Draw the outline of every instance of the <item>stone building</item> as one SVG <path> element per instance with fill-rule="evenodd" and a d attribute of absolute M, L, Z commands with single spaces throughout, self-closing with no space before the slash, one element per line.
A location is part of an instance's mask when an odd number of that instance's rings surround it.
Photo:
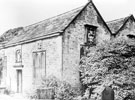
<path fill-rule="evenodd" d="M 132 16 L 113 21 L 108 22 L 106 23 L 102 17 L 92 1 L 89 1 L 86 5 L 65 13 L 45 20 L 25 27 L 21 27 L 9 30 L 3 34 L 0 38 L 1 45 L 0 50 L 0 62 L 2 70 L 1 85 L 2 86 L 4 85 L 9 88 L 13 91 L 18 92 L 24 92 L 28 90 L 33 86 L 38 84 L 42 77 L 47 77 L 53 75 L 62 80 L 69 82 L 72 86 L 76 87 L 80 87 L 80 78 L 78 68 L 79 67 L 80 55 L 81 45 L 95 45 L 105 40 L 109 40 L 113 38 L 123 34 L 125 35 L 125 31 L 129 31 L 134 28 L 134 21 L 134 17 Z"/>
<path fill-rule="evenodd" d="M 133 15 L 129 15 L 131 16 L 128 16 L 124 18 L 117 19 L 112 21 L 107 22 L 108 27 L 110 28 L 112 33 L 112 37 L 119 38 L 117 37 L 121 38 L 119 37 L 124 37 L 128 39 L 130 38 L 131 39 L 135 38 L 135 20 Z"/>

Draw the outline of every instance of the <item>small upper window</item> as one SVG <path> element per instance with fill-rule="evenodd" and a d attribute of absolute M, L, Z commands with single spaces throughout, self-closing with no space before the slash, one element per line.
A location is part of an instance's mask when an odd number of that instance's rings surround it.
<path fill-rule="evenodd" d="M 16 62 L 21 62 L 22 61 L 21 50 L 19 49 L 20 50 L 16 50 Z"/>
<path fill-rule="evenodd" d="M 86 42 L 90 44 L 91 44 L 95 43 L 96 29 L 98 28 L 95 26 L 89 25 L 85 25 L 86 29 L 86 35 L 87 33 Z"/>

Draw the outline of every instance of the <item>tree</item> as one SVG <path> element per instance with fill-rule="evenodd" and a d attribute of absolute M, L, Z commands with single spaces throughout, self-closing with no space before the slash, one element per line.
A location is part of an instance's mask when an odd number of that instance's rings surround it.
<path fill-rule="evenodd" d="M 115 95 L 116 99 L 120 99 L 119 100 L 127 97 L 130 95 L 132 95 L 133 97 L 135 90 L 135 56 L 135 40 L 127 40 L 123 38 L 119 38 L 114 40 L 109 41 L 105 41 L 102 43 L 101 43 L 94 47 L 90 47 L 86 52 L 87 52 L 87 55 L 82 57 L 80 63 L 81 80 L 84 85 L 86 85 L 93 90 L 91 93 L 100 95 L 102 90 L 104 89 L 104 86 L 109 86 L 111 85 L 115 92 Z"/>

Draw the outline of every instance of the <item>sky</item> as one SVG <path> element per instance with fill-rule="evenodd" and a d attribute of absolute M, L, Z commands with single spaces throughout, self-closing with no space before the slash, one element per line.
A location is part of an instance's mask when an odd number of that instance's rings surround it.
<path fill-rule="evenodd" d="M 55 16 L 62 13 L 66 12 L 84 5 L 89 1 L 87 0 L 0 0 L 0 34 L 2 34 L 6 31 L 17 27 L 22 27 L 27 26 L 46 19 L 47 18 Z M 125 17 L 135 13 L 135 0 L 93 0 L 94 3 L 97 8 L 104 19 L 106 21 L 113 20 L 119 18 Z"/>

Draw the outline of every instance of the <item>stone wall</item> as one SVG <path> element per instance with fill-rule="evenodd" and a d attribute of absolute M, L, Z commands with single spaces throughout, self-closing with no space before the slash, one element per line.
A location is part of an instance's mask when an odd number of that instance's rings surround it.
<path fill-rule="evenodd" d="M 12 47 L 6 48 L 0 51 L 2 53 L 4 50 L 4 56 L 7 56 L 7 73 L 6 84 L 8 88 L 11 88 L 11 90 L 16 92 L 17 90 L 17 70 L 20 69 L 22 70 L 22 88 L 23 92 L 25 92 L 32 88 L 33 82 L 33 60 L 32 53 L 37 51 L 46 51 L 46 77 L 52 75 L 56 76 L 57 78 L 61 79 L 62 60 L 62 37 L 60 36 L 56 36 L 58 37 L 54 37 L 38 41 L 37 41 L 30 43 L 20 45 Z M 22 62 L 18 63 L 15 62 L 15 53 L 17 49 L 21 49 L 22 53 Z M 39 50 L 37 43 L 40 42 L 42 43 L 42 48 Z"/>
<path fill-rule="evenodd" d="M 46 51 L 46 74 L 47 76 L 52 75 L 56 76 L 57 78 L 62 79 L 70 83 L 74 86 L 78 87 L 80 84 L 79 78 L 80 79 L 78 68 L 79 68 L 80 54 L 80 46 L 86 42 L 86 31 L 84 25 L 87 24 L 97 26 L 96 35 L 96 43 L 100 43 L 104 40 L 110 40 L 110 33 L 106 26 L 105 26 L 103 21 L 101 17 L 97 12 L 91 3 L 77 16 L 77 17 L 69 26 L 65 31 L 63 34 L 63 36 L 53 37 L 46 39 L 37 41 L 8 48 L 4 49 L 4 53 L 7 58 L 7 85 L 14 91 L 18 90 L 17 89 L 17 75 L 16 70 L 18 69 L 22 69 L 23 73 L 22 71 L 23 77 L 22 75 L 23 83 L 23 91 L 29 90 L 29 88 L 31 88 L 33 84 L 33 62 L 32 53 L 38 51 L 43 51 L 42 50 Z M 16 63 L 15 60 L 15 53 L 17 49 L 21 49 L 22 53 L 22 62 L 20 63 Z M 39 50 L 38 47 L 38 42 L 42 43 L 42 48 Z M 23 67 L 19 68 L 13 66 L 20 66 L 18 65 L 23 65 Z"/>
<path fill-rule="evenodd" d="M 116 36 L 117 39 L 117 37 L 121 38 L 119 37 L 124 37 L 128 39 L 127 35 L 131 34 L 129 35 L 135 35 L 135 23 L 133 19 L 131 17 L 126 24 L 124 26 L 119 32 Z"/>
<path fill-rule="evenodd" d="M 24 87 L 24 91 L 28 90 L 28 88 L 30 88 L 34 81 L 33 80 L 33 63 L 32 52 L 40 51 L 44 51 L 45 49 L 46 53 L 46 77 L 51 76 L 49 75 L 53 75 L 60 79 L 61 79 L 61 75 L 62 61 L 62 40 L 61 36 L 57 37 L 56 37 L 43 40 L 40 40 L 41 43 L 42 41 L 42 46 L 41 50 L 38 50 L 37 47 L 37 42 L 39 42 L 39 41 L 27 44 L 24 44 L 22 47 L 22 54 L 23 54 L 22 56 L 24 68 L 24 77 L 23 82 L 24 86 L 22 87 Z M 25 83 L 29 81 L 29 84 Z"/>
<path fill-rule="evenodd" d="M 6 82 L 6 86 L 13 91 L 15 91 L 16 93 L 17 89 L 17 74 L 16 70 L 15 65 L 20 65 L 20 63 L 16 63 L 16 58 L 15 54 L 16 50 L 21 49 L 21 45 L 19 45 L 17 46 L 4 49 L 4 56 L 8 57 L 7 58 L 7 75 Z"/>
<path fill-rule="evenodd" d="M 87 24 L 97 26 L 96 35 L 96 43 L 99 43 L 103 41 L 104 40 L 109 40 L 110 38 L 110 33 L 104 24 L 101 18 L 95 10 L 91 3 L 79 14 L 79 15 L 65 31 L 63 38 L 63 79 L 67 81 L 73 85 L 78 87 L 80 84 L 80 79 L 78 70 L 79 66 L 80 56 L 80 45 L 85 43 L 86 41 L 86 33 L 84 25 Z"/>

